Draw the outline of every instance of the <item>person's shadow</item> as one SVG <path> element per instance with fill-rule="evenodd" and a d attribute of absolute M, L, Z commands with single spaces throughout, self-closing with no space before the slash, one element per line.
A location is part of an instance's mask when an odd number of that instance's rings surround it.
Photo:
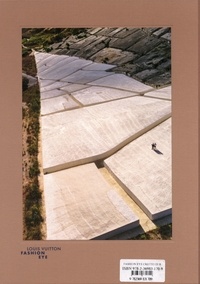
<path fill-rule="evenodd" d="M 157 149 L 152 149 L 158 154 L 163 155 L 163 153 Z"/>

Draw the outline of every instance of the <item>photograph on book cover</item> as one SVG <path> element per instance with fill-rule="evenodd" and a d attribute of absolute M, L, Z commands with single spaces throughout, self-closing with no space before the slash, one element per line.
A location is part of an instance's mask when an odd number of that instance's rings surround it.
<path fill-rule="evenodd" d="M 120 1 L 101 3 L 85 1 L 1 1 L 1 35 L 3 42 L 1 49 L 3 102 L 2 119 L 2 147 L 3 151 L 2 198 L 1 275 L 2 283 L 117 283 L 125 282 L 198 283 L 198 157 L 198 1 L 179 1 Z"/>
<path fill-rule="evenodd" d="M 171 239 L 172 186 L 171 181 L 171 31 L 170 27 L 138 28 L 99 28 L 22 28 L 23 114 L 23 164 L 24 240 L 77 240 L 106 239 L 131 239 L 144 232 L 154 231 L 146 236 L 142 235 L 139 239 L 151 238 L 151 234 L 156 234 L 151 239 Z"/>

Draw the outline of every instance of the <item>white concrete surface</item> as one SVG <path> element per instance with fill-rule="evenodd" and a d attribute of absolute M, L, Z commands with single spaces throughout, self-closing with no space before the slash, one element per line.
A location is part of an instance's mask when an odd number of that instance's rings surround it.
<path fill-rule="evenodd" d="M 146 92 L 150 90 L 153 90 L 153 88 L 140 82 L 135 80 L 135 79 L 129 77 L 122 74 L 115 74 L 105 78 L 94 81 L 88 84 L 93 85 L 108 87 L 111 87 L 116 89 L 120 89 L 129 91 L 141 93 Z"/>
<path fill-rule="evenodd" d="M 56 69 L 62 68 L 62 66 L 66 65 L 78 59 L 76 58 L 78 57 L 72 57 L 60 55 L 61 56 L 55 55 L 51 55 L 55 57 L 51 58 L 47 58 L 45 61 L 45 63 L 41 62 L 40 66 L 38 63 L 38 73 L 41 78 L 44 78 L 48 75 L 46 74 L 51 74 L 52 71 Z"/>
<path fill-rule="evenodd" d="M 97 63 L 93 63 L 92 61 L 73 57 L 57 55 L 52 55 L 38 54 L 37 52 L 35 53 L 37 66 L 38 74 L 39 81 L 44 80 L 62 80 L 71 82 L 76 83 L 88 83 L 94 85 L 113 88 L 118 89 L 126 90 L 140 93 L 148 91 L 153 90 L 153 88 L 137 81 L 127 76 L 120 74 L 114 74 L 110 72 L 105 71 L 111 68 L 109 67 L 114 67 L 114 65 L 110 65 Z"/>
<path fill-rule="evenodd" d="M 104 179 L 94 164 L 90 164 L 81 166 L 50 174 L 44 176 L 45 200 L 46 208 L 47 240 L 87 240 L 95 238 L 105 238 L 114 235 L 118 232 L 126 231 L 128 229 L 137 227 L 139 223 L 138 217 L 134 213 L 121 198 Z"/>
<path fill-rule="evenodd" d="M 49 79 L 43 79 L 45 80 L 41 79 L 38 79 L 40 88 L 40 92 L 41 90 L 41 89 L 50 85 L 58 81 L 52 79 L 51 80 Z M 66 81 L 65 83 L 67 84 Z"/>
<path fill-rule="evenodd" d="M 118 99 L 123 98 L 130 97 L 138 95 L 137 93 L 120 90 L 110 88 L 95 86 L 94 86 L 74 92 L 72 94 L 76 99 L 84 105 L 89 105 L 97 103 L 109 101 Z"/>
<path fill-rule="evenodd" d="M 172 91 L 171 86 L 170 86 L 163 88 L 154 90 L 144 94 L 144 96 L 148 97 L 152 97 L 157 98 L 171 100 L 172 98 Z"/>
<path fill-rule="evenodd" d="M 171 117 L 171 86 L 157 90 L 124 75 L 106 72 L 115 65 L 95 63 L 89 60 L 72 57 L 35 52 L 41 95 L 41 115 L 42 163 L 44 174 L 44 185 L 47 226 L 47 238 L 53 240 L 105 238 L 133 227 L 138 226 L 138 219 L 133 212 L 137 213 L 143 210 L 150 219 L 154 220 L 167 215 L 171 213 L 171 120 L 167 118 Z M 104 160 L 106 167 L 111 173 L 124 190 L 125 196 L 114 189 L 113 183 L 107 183 L 94 164 L 88 164 L 100 160 Z M 158 152 L 151 150 L 151 145 L 153 141 L 157 143 Z M 135 206 L 129 204 L 134 201 L 140 206 L 139 210 L 135 211 Z M 140 223 L 144 219 L 140 214 Z"/>
<path fill-rule="evenodd" d="M 92 64 L 83 68 L 82 70 L 89 71 L 103 71 L 111 69 L 115 67 L 117 65 L 113 65 L 101 63 L 92 63 Z"/>
<path fill-rule="evenodd" d="M 70 95 L 66 94 L 68 95 L 59 96 L 57 97 L 44 100 L 41 100 L 41 116 L 62 111 L 76 108 L 80 106 L 80 105 L 71 98 Z"/>
<path fill-rule="evenodd" d="M 55 64 L 63 60 L 62 59 L 62 58 L 55 55 L 50 55 L 52 56 L 48 56 L 44 57 L 41 61 L 40 59 L 38 62 L 36 58 L 37 66 L 37 67 L 40 71 L 42 66 L 43 66 L 47 68 L 53 65 L 54 62 Z"/>
<path fill-rule="evenodd" d="M 48 57 L 51 58 L 51 54 L 47 53 L 34 51 L 34 55 L 37 66 L 41 61 L 42 63 L 42 60 L 44 60 L 48 58 Z"/>
<path fill-rule="evenodd" d="M 93 81 L 99 79 L 103 78 L 112 74 L 114 73 L 110 72 L 102 71 L 101 70 L 96 71 L 92 71 L 78 70 L 78 71 L 62 79 L 62 81 L 65 81 L 70 83 L 85 84 Z"/>
<path fill-rule="evenodd" d="M 67 82 L 55 81 L 52 82 L 46 86 L 40 87 L 40 92 L 42 93 L 48 91 L 54 90 L 57 89 L 61 89 L 63 87 L 67 86 L 68 84 Z"/>
<path fill-rule="evenodd" d="M 73 84 L 68 83 L 67 86 L 61 88 L 61 90 L 64 90 L 68 92 L 66 93 L 70 93 L 70 94 L 76 91 L 85 89 L 86 88 L 90 87 L 91 86 L 81 84 L 77 84 L 73 83 Z"/>
<path fill-rule="evenodd" d="M 40 69 L 38 69 L 38 73 L 39 79 L 47 79 L 60 80 L 68 76 L 86 66 L 91 64 L 92 62 L 92 61 L 81 59 L 77 59 L 72 61 L 68 63 L 68 58 L 65 60 L 63 60 L 57 63 L 56 66 L 52 66 L 45 71 L 44 71 L 40 73 Z"/>
<path fill-rule="evenodd" d="M 41 100 L 52 98 L 53 98 L 67 94 L 66 93 L 66 91 L 57 89 L 53 89 L 53 90 L 46 91 L 42 91 L 40 94 L 41 96 Z"/>
<path fill-rule="evenodd" d="M 104 161 L 106 167 L 118 181 L 130 196 L 143 210 L 151 220 L 157 219 L 167 215 L 171 214 L 172 204 L 172 181 L 171 139 L 171 119 L 168 120 L 160 124 L 160 125 L 149 131 Z M 157 143 L 157 152 L 151 149 L 151 143 Z"/>
<path fill-rule="evenodd" d="M 51 172 L 90 162 L 108 157 L 118 149 L 131 141 L 154 126 L 164 118 L 170 116 L 171 110 L 171 104 L 167 101 L 160 101 L 152 98 L 134 97 L 93 106 L 86 107 L 69 111 L 41 117 L 41 122 L 43 157 L 43 166 L 44 172 Z"/>
<path fill-rule="evenodd" d="M 57 65 L 56 64 L 60 62 L 64 62 L 63 61 L 66 63 L 64 64 L 69 63 L 77 59 L 77 57 L 72 57 L 64 55 L 53 55 L 52 53 L 50 58 L 48 57 L 44 60 L 39 62 L 38 65 L 38 66 L 40 69 L 43 65 L 44 66 L 48 69 L 49 67 L 54 66 L 56 69 Z"/>

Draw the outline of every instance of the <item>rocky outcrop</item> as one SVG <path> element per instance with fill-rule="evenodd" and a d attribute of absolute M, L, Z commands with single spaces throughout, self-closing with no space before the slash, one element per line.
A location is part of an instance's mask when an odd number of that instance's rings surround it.
<path fill-rule="evenodd" d="M 112 70 L 119 73 L 125 74 L 142 82 L 157 87 L 166 86 L 171 84 L 171 29 L 167 27 L 165 28 L 91 28 L 80 30 L 80 32 L 75 35 L 70 36 L 50 45 L 48 50 L 50 53 L 68 55 L 92 60 L 96 62 L 112 64 L 117 66 Z"/>

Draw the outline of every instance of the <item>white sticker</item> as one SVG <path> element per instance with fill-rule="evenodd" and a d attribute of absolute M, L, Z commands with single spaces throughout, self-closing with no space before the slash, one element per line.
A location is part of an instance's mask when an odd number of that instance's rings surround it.
<path fill-rule="evenodd" d="M 159 260 L 145 259 L 147 260 L 141 259 L 121 259 L 120 262 L 120 282 L 165 282 L 165 260 Z"/>

